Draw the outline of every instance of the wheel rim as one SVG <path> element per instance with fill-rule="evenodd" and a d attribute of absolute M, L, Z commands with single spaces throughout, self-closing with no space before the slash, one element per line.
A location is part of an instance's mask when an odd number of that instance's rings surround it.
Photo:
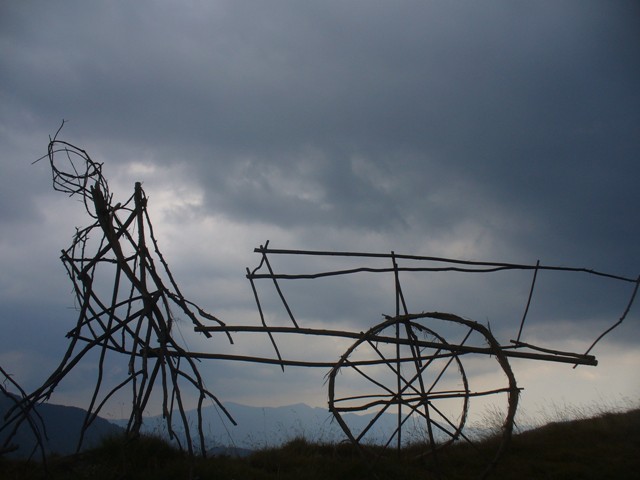
<path fill-rule="evenodd" d="M 359 447 L 373 443 L 385 448 L 377 448 L 375 452 L 383 452 L 395 448 L 399 451 L 410 444 L 420 443 L 424 445 L 421 455 L 436 457 L 441 449 L 458 441 L 474 444 L 475 440 L 463 433 L 467 420 L 471 398 L 507 394 L 507 406 L 499 444 L 494 455 L 486 456 L 486 472 L 492 468 L 510 438 L 517 401 L 517 389 L 512 371 L 497 341 L 485 327 L 475 322 L 449 314 L 432 312 L 420 314 L 391 317 L 362 335 L 345 353 L 331 370 L 328 377 L 330 411 L 349 439 Z M 472 390 L 461 358 L 469 354 L 460 347 L 473 346 L 478 344 L 498 362 L 507 379 L 507 387 Z M 440 330 L 444 324 L 449 342 L 432 326 L 435 322 Z M 353 413 L 370 414 L 365 421 L 355 418 Z M 391 413 L 395 418 L 392 427 L 389 416 L 384 413 Z"/>

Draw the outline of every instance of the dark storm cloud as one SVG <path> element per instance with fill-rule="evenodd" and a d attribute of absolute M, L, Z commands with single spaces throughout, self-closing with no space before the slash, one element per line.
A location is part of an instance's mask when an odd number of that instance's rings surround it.
<path fill-rule="evenodd" d="M 535 226 L 538 238 L 527 238 L 528 248 L 542 251 L 555 244 L 560 257 L 577 252 L 580 260 L 593 258 L 591 251 L 613 250 L 638 232 L 628 214 L 638 199 L 633 183 L 634 157 L 639 141 L 638 47 L 637 10 L 632 4 L 604 5 L 600 3 L 512 5 L 495 4 L 455 6 L 429 3 L 324 3 L 311 6 L 292 2 L 259 3 L 221 2 L 208 6 L 115 3 L 89 7 L 81 2 L 58 9 L 15 7 L 16 15 L 7 15 L 4 43 L 10 48 L 3 56 L 14 67 L 2 75 L 9 106 L 37 105 L 41 120 L 54 126 L 61 116 L 69 117 L 77 134 L 155 148 L 154 159 L 165 163 L 184 158 L 198 172 L 211 206 L 239 219 L 257 219 L 289 225 L 327 224 L 375 229 L 402 226 L 418 218 L 417 229 L 446 227 L 453 213 L 430 205 L 433 193 L 465 195 L 448 189 L 461 179 L 473 188 L 469 211 L 453 212 L 458 222 L 466 216 L 493 224 L 492 204 L 499 204 Z M 304 180 L 318 194 L 305 199 L 292 196 L 275 179 L 297 180 L 292 173 L 312 150 L 319 164 Z M 353 168 L 354 155 L 380 167 L 396 187 L 385 191 Z"/>
<path fill-rule="evenodd" d="M 635 156 L 640 142 L 640 112 L 637 9 L 631 2 L 606 5 L 601 3 L 510 5 L 495 3 L 459 6 L 433 3 L 335 2 L 307 5 L 296 2 L 219 2 L 209 5 L 111 2 L 93 6 L 71 1 L 56 9 L 33 2 L 5 7 L 3 31 L 3 62 L 12 66 L 2 74 L 5 121 L 54 129 L 61 117 L 69 118 L 75 135 L 92 142 L 150 149 L 155 162 L 186 161 L 201 184 L 211 208 L 240 220 L 260 220 L 292 226 L 328 225 L 379 230 L 387 228 L 448 229 L 463 221 L 500 225 L 504 213 L 511 215 L 508 235 L 538 256 L 554 245 L 558 259 L 570 255 L 587 262 L 605 250 L 619 268 L 627 239 L 637 237 L 637 223 L 630 220 L 639 195 L 634 187 Z M 386 188 L 356 165 L 357 161 L 389 180 Z M 287 190 L 299 182 L 312 193 Z M 304 172 L 298 166 L 305 162 L 315 164 Z M 126 156 L 108 161 L 131 161 Z"/>

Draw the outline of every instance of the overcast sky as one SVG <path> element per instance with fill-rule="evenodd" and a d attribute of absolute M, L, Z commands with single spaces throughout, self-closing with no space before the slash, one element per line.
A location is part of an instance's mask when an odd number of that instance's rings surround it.
<path fill-rule="evenodd" d="M 640 274 L 638 206 L 640 202 L 640 6 L 634 1 L 435 2 L 427 1 L 179 1 L 47 2 L 2 2 L 0 14 L 0 365 L 27 389 L 38 387 L 65 352 L 65 334 L 76 322 L 71 284 L 58 258 L 77 228 L 90 224 L 80 201 L 53 191 L 47 162 L 31 163 L 45 153 L 49 137 L 66 121 L 59 137 L 88 151 L 103 167 L 117 201 L 128 199 L 135 181 L 143 182 L 160 245 L 185 295 L 230 324 L 259 324 L 245 269 L 259 264 L 253 249 L 269 239 L 273 248 L 398 252 L 479 260 L 586 267 L 634 278 Z M 640 325 L 637 305 L 623 324 L 594 349 L 601 366 L 577 368 L 529 361 L 513 362 L 526 406 L 532 411 L 544 404 L 637 400 L 640 390 Z M 542 274 L 524 339 L 542 345 L 583 352 L 595 337 L 622 315 L 633 284 Z M 446 310 L 490 325 L 503 344 L 515 336 L 532 277 L 528 274 L 468 280 L 465 276 L 404 277 L 411 311 Z M 286 284 L 285 291 L 305 324 L 364 330 L 382 320 L 381 313 L 393 313 L 393 297 L 388 280 L 365 275 L 362 279 Z M 206 364 L 208 386 L 222 399 L 260 406 L 302 402 L 326 406 L 323 375 L 266 366 Z M 92 379 L 89 365 L 86 372 L 60 386 L 57 400 L 82 406 Z M 223 344 L 197 337 L 186 322 L 180 328 L 190 349 L 214 352 Z M 326 352 L 308 339 L 292 341 L 288 353 L 298 358 Z M 237 354 L 260 352 L 263 337 L 238 346 Z M 287 324 L 280 310 L 272 309 L 272 321 Z M 295 271 L 298 258 L 281 265 Z M 349 346 L 339 343 L 336 356 Z"/>

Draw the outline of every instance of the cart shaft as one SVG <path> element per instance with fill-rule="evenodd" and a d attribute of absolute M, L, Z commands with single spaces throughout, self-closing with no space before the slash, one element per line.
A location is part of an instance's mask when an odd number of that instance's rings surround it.
<path fill-rule="evenodd" d="M 399 338 L 336 330 L 288 327 L 240 326 L 231 326 L 227 327 L 213 326 L 209 327 L 197 326 L 194 331 L 213 333 L 217 332 L 232 333 L 254 333 L 285 334 L 297 334 L 349 338 L 359 339 L 366 335 L 369 341 L 403 345 L 412 345 L 417 347 L 428 348 L 450 352 L 455 355 L 471 353 L 489 355 L 495 355 L 494 349 L 487 347 L 478 347 L 420 340 Z M 513 347 L 500 347 L 501 352 L 506 356 L 510 357 L 570 364 L 597 366 L 596 356 L 544 349 L 527 344 L 520 343 Z M 272 363 L 297 366 L 333 366 L 331 362 L 302 362 L 273 359 L 261 359 L 258 363 Z M 235 359 L 249 361 L 254 357 L 231 356 Z M 515 348 L 534 348 L 540 351 L 535 352 L 519 350 Z M 202 353 L 197 355 L 201 358 L 215 358 L 208 354 Z"/>

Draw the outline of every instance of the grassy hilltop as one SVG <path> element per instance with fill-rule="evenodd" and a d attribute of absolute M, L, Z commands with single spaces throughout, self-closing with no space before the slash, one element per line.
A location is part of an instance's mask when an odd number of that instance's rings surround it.
<path fill-rule="evenodd" d="M 76 456 L 52 458 L 48 461 L 49 477 L 55 479 L 154 479 L 278 480 L 363 479 L 423 479 L 436 478 L 457 479 L 476 478 L 482 467 L 473 463 L 464 446 L 447 448 L 439 456 L 442 474 L 438 477 L 428 466 L 429 460 L 415 458 L 415 453 L 422 450 L 419 445 L 403 451 L 401 460 L 395 455 L 375 461 L 374 468 L 350 445 L 313 444 L 297 438 L 279 448 L 258 451 L 245 458 L 218 457 L 214 458 L 189 458 L 158 438 L 144 437 L 135 441 L 124 442 L 121 438 L 108 439 L 98 448 Z M 637 479 L 640 472 L 640 408 L 623 413 L 604 413 L 592 418 L 552 423 L 514 436 L 509 449 L 488 479 Z M 40 464 L 0 459 L 0 479 L 41 479 L 44 471 Z M 485 444 L 490 447 L 492 440 L 488 439 Z"/>

